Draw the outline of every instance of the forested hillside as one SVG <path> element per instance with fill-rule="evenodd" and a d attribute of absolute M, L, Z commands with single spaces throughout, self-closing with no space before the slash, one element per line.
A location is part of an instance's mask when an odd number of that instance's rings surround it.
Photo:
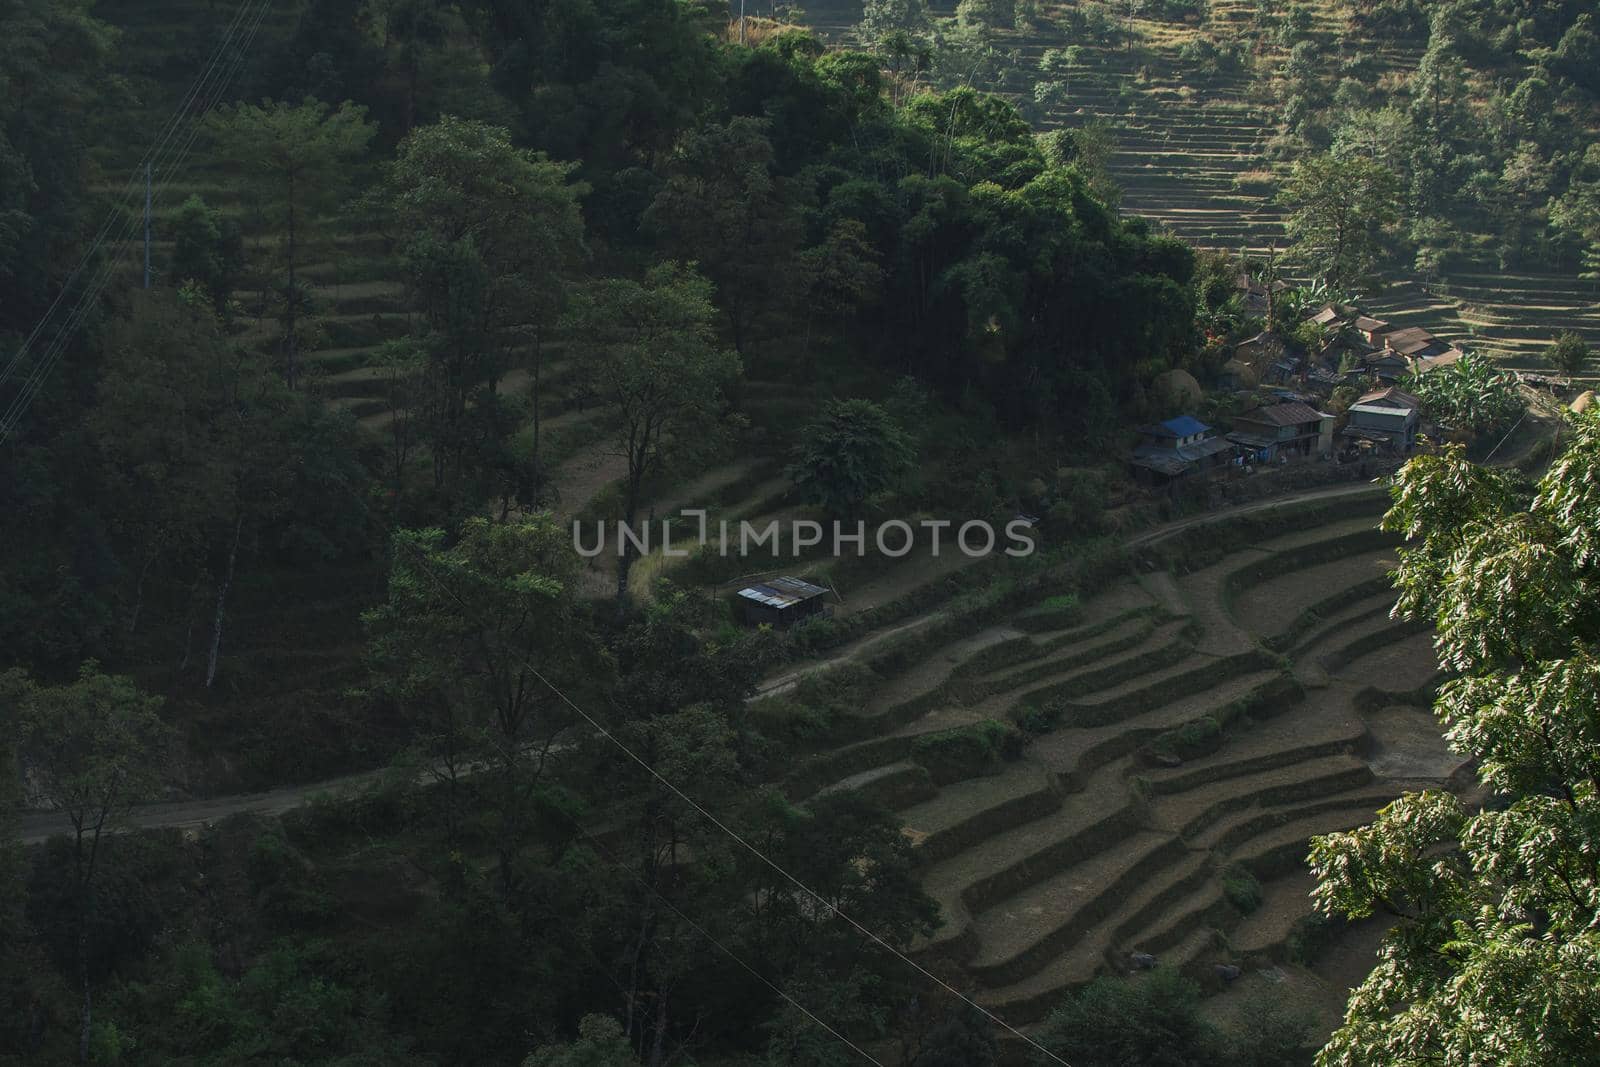
<path fill-rule="evenodd" d="M 522 1064 L 536 1067 L 1311 1063 L 1426 1063 L 1496 1040 L 1514 1063 L 1587 1062 L 1593 1002 L 1593 715 L 1556 731 L 1517 673 L 1535 662 L 1562 685 L 1561 707 L 1588 709 L 1595 421 L 1470 358 L 1404 396 L 1429 419 L 1377 522 L 1401 454 L 1330 444 L 1377 375 L 1353 365 L 1322 401 L 1236 378 L 1231 352 L 1274 328 L 1308 352 L 1325 340 L 1311 314 L 1349 295 L 1395 311 L 1421 278 L 1442 317 L 1476 274 L 1506 268 L 1545 296 L 1492 338 L 1497 355 L 1543 354 L 1547 331 L 1592 327 L 1577 295 L 1595 248 L 1591 13 L 1576 5 L 1276 6 L 869 0 L 865 5 L 645 0 L 0 0 L 0 635 L 0 1064 Z M 1295 465 L 1230 440 L 1265 409 L 1308 411 L 1314 428 Z M 1159 434 L 1208 444 L 1212 476 L 1154 483 L 1128 457 Z M 703 530 L 771 526 L 770 550 L 728 552 Z M 1326 205 L 1355 198 L 1361 224 L 1330 242 Z M 966 552 L 968 528 L 1003 530 L 1019 551 Z M 1576 394 L 1590 351 L 1574 336 L 1563 389 Z M 897 524 L 937 547 L 895 553 L 882 536 Z"/>
<path fill-rule="evenodd" d="M 1041 128 L 1063 128 L 1094 143 L 1093 153 L 1123 188 L 1122 206 L 1201 247 L 1258 255 L 1285 254 L 1285 268 L 1307 279 L 1327 276 L 1326 243 L 1292 222 L 1310 196 L 1293 174 L 1324 156 L 1351 168 L 1370 164 L 1393 176 L 1354 202 L 1375 253 L 1334 288 L 1364 293 L 1372 309 L 1531 370 L 1547 369 L 1543 350 L 1565 330 L 1599 341 L 1594 143 L 1600 110 L 1592 75 L 1600 50 L 1593 5 L 1411 2 L 1255 4 L 1218 0 L 1194 3 L 907 2 L 823 3 L 807 4 L 805 18 L 836 39 L 868 44 L 899 34 L 929 85 L 975 84 L 1006 93 Z"/>

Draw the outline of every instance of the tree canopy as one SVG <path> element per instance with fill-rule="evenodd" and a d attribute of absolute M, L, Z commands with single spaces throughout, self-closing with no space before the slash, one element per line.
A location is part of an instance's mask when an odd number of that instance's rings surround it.
<path fill-rule="evenodd" d="M 1344 1021 L 1318 1059 L 1324 1065 L 1466 1063 L 1486 1057 L 1510 1065 L 1590 1062 L 1600 1056 L 1594 1019 L 1600 1010 L 1600 946 L 1593 921 L 1600 912 L 1600 798 L 1597 621 L 1592 594 L 1600 552 L 1594 533 L 1600 526 L 1600 421 L 1587 414 L 1573 417 L 1568 448 L 1532 487 L 1513 474 L 1474 466 L 1455 448 L 1411 461 L 1398 477 L 1385 526 L 1408 537 L 1396 577 L 1402 614 L 1434 623 L 1442 666 L 1457 675 L 1440 690 L 1435 709 L 1453 751 L 1473 759 L 1479 779 L 1496 801 L 1476 809 L 1444 791 L 1408 794 L 1382 810 L 1372 826 L 1316 840 L 1311 855 L 1320 909 L 1355 919 L 1380 913 L 1397 924 L 1386 937 L 1378 966 L 1352 994 Z"/>

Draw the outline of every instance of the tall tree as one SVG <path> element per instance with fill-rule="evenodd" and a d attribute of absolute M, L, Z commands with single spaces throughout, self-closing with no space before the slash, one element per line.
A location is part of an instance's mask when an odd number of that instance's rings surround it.
<path fill-rule="evenodd" d="M 793 291 L 784 278 L 804 235 L 793 189 L 775 172 L 773 147 L 766 134 L 767 121 L 737 116 L 724 125 L 711 126 L 684 137 L 669 166 L 667 182 L 646 213 L 646 222 L 666 234 L 682 259 L 694 261 L 716 285 L 716 298 L 725 314 L 735 351 L 745 354 L 760 316 L 777 310 L 778 301 Z"/>
<path fill-rule="evenodd" d="M 1398 219 L 1398 189 L 1394 174 L 1378 162 L 1358 156 L 1310 155 L 1296 162 L 1278 197 L 1291 211 L 1286 228 L 1294 242 L 1291 251 L 1316 278 L 1334 287 L 1348 288 L 1371 282 L 1384 254 L 1383 232 Z"/>
<path fill-rule="evenodd" d="M 806 427 L 788 472 L 800 490 L 831 514 L 842 517 L 858 517 L 861 508 L 873 496 L 893 487 L 915 464 L 916 453 L 911 437 L 887 412 L 869 400 L 856 398 L 830 402 L 818 418 Z"/>
<path fill-rule="evenodd" d="M 487 756 L 495 769 L 502 832 L 499 847 L 503 880 L 511 884 L 529 809 L 558 735 L 575 721 L 558 690 L 586 697 L 604 674 L 604 660 L 579 618 L 576 596 L 577 566 L 569 531 L 549 513 L 538 513 L 520 522 L 494 523 L 482 518 L 469 519 L 452 545 L 441 530 L 397 531 L 387 600 L 363 616 L 371 633 L 370 656 L 381 689 L 417 720 L 421 752 L 446 788 L 446 821 L 453 840 L 459 815 L 459 784 L 474 756 Z"/>
<path fill-rule="evenodd" d="M 355 510 L 348 493 L 366 483 L 352 439 L 353 427 L 310 396 L 291 394 L 272 372 L 227 340 L 206 301 L 189 301 L 167 289 L 135 294 L 131 315 L 107 331 L 107 355 L 96 401 L 87 421 L 101 475 L 100 496 L 117 539 L 124 632 L 135 635 L 152 592 L 160 590 L 186 614 L 186 633 L 205 602 L 210 630 L 204 679 L 209 688 L 218 674 L 230 592 L 249 555 L 275 530 L 279 545 L 292 540 L 317 541 L 320 551 L 336 553 Z M 180 671 L 191 660 L 186 636 Z M 290 525 L 306 538 L 291 537 Z"/>
<path fill-rule="evenodd" d="M 297 274 L 309 230 L 314 233 L 319 214 L 337 203 L 350 187 L 354 167 L 364 155 L 376 129 L 365 119 L 365 109 L 346 101 L 336 111 L 324 103 L 309 99 L 297 106 L 267 99 L 261 105 L 241 104 L 222 108 L 207 118 L 221 154 L 236 164 L 271 216 L 286 278 L 280 293 L 286 381 L 291 390 L 297 386 L 298 320 L 306 301 Z"/>
<path fill-rule="evenodd" d="M 78 122 L 65 120 L 93 115 L 99 92 L 108 88 L 108 64 L 118 35 L 80 0 L 0 0 L 0 125 L 0 283 L 8 297 L 0 303 L 0 335 L 26 333 L 45 310 L 79 254 L 86 221 L 84 150 L 93 140 Z"/>
<path fill-rule="evenodd" d="M 102 674 L 96 664 L 86 663 L 72 684 L 40 687 L 16 670 L 0 677 L 0 705 L 6 709 L 6 733 L 36 800 L 66 813 L 72 828 L 72 884 L 77 974 L 81 995 L 79 1061 L 88 1059 L 93 1009 L 89 940 L 103 840 L 131 803 L 151 797 L 160 787 L 167 732 L 157 712 L 161 700 L 142 694 L 129 679 Z"/>
<path fill-rule="evenodd" d="M 739 356 L 718 346 L 714 334 L 710 284 L 690 268 L 673 262 L 653 267 L 642 282 L 625 279 L 603 279 L 576 291 L 565 323 L 575 348 L 581 353 L 596 394 L 619 412 L 614 447 L 627 463 L 623 492 L 622 521 L 632 530 L 637 520 L 646 479 L 660 470 L 669 453 L 703 447 L 718 428 L 724 389 L 741 371 Z M 626 606 L 629 574 L 636 550 L 626 536 L 619 545 L 617 595 L 619 611 Z"/>
<path fill-rule="evenodd" d="M 1378 914 L 1394 922 L 1373 971 L 1351 994 L 1343 1023 L 1319 1055 L 1321 1065 L 1487 1063 L 1525 1066 L 1600 1062 L 1600 823 L 1600 618 L 1592 595 L 1600 576 L 1600 420 L 1588 413 L 1572 417 L 1570 444 L 1531 490 L 1516 475 L 1471 465 L 1457 448 L 1412 460 L 1397 476 L 1384 526 L 1407 537 L 1396 575 L 1400 615 L 1433 622 L 1441 664 L 1457 676 L 1439 691 L 1434 708 L 1453 751 L 1468 758 L 1495 803 L 1475 809 L 1442 790 L 1408 794 L 1383 809 L 1371 826 L 1315 840 L 1311 853 L 1319 909 L 1354 919 Z"/>
<path fill-rule="evenodd" d="M 458 484 L 476 449 L 471 428 L 482 427 L 496 446 L 515 426 L 498 416 L 494 398 L 512 352 L 525 348 L 529 359 L 534 493 L 524 504 L 537 507 L 543 497 L 539 439 L 545 345 L 560 316 L 564 286 L 587 252 L 578 201 L 588 188 L 569 180 L 575 165 L 550 161 L 542 154 L 515 148 L 504 128 L 448 117 L 407 137 L 389 171 L 383 194 L 387 216 L 401 242 L 413 293 L 428 332 L 423 340 L 430 357 L 427 396 L 418 398 L 432 444 L 436 486 L 442 489 Z M 477 421 L 468 417 L 475 402 L 482 408 Z"/>
<path fill-rule="evenodd" d="M 1581 374 L 1586 366 L 1591 353 L 1591 348 L 1582 336 L 1572 331 L 1566 331 L 1549 348 L 1547 356 L 1552 366 L 1569 379 Z"/>

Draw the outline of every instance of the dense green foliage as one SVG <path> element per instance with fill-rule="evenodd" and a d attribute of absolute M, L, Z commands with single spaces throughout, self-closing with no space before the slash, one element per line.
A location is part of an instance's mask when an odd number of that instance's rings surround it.
<path fill-rule="evenodd" d="M 51 373 L 0 457 L 0 739 L 21 794 L 65 809 L 74 833 L 25 849 L 0 841 L 0 1063 L 724 1065 L 834 1066 L 852 1054 L 812 1017 L 919 1067 L 994 1064 L 1002 1056 L 989 1018 L 945 999 L 899 957 L 939 926 L 910 835 L 862 792 L 785 793 L 819 742 L 859 729 L 876 675 L 866 666 L 807 681 L 763 711 L 750 698 L 775 662 L 861 632 L 873 610 L 784 633 L 735 627 L 726 598 L 677 588 L 624 540 L 614 577 L 575 555 L 566 520 L 580 514 L 642 526 L 697 491 L 773 514 L 806 502 L 852 520 L 882 507 L 994 517 L 1037 511 L 1043 534 L 1071 545 L 1102 533 L 1119 488 L 1101 469 L 1134 418 L 1171 414 L 1152 383 L 1167 370 L 1211 371 L 1227 335 L 1246 326 L 1232 261 L 1206 258 L 1120 211 L 1107 167 L 1114 131 L 1093 122 L 1041 137 L 1029 122 L 1069 102 L 1082 48 L 1051 51 L 1020 107 L 977 86 L 1017 89 L 1001 39 L 1058 14 L 1080 41 L 1131 48 L 1134 9 L 967 0 L 935 17 L 921 0 L 869 0 L 860 51 L 827 49 L 801 29 L 763 18 L 739 44 L 721 5 L 692 0 L 304 0 L 273 17 L 202 125 L 190 194 L 156 206 L 153 289 L 118 268 L 53 367 L 34 346 L 0 386 L 8 406 L 30 372 Z M 1453 219 L 1416 236 L 1505 227 L 1508 257 L 1599 244 L 1586 185 L 1599 163 L 1571 150 L 1595 48 L 1587 22 L 1564 11 L 1512 24 L 1489 58 L 1529 52 L 1537 72 L 1506 94 L 1486 135 L 1468 119 L 1448 47 L 1432 47 L 1412 102 L 1318 133 L 1321 104 L 1300 105 L 1290 124 L 1309 152 L 1285 187 L 1298 255 L 1319 265 L 1305 301 L 1370 279 L 1398 221 Z M 96 219 L 124 220 L 123 173 L 207 53 L 215 4 L 0 0 L 0 367 L 7 367 L 73 270 L 129 250 L 91 245 Z M 1200 1017 L 1193 983 L 1165 971 L 1090 985 L 1052 1017 L 1043 1039 L 1073 1064 L 1296 1063 L 1305 1035 L 1281 1018 L 1226 1038 Z M 134 800 L 193 797 L 372 770 L 356 796 L 182 832 L 108 833 Z M 1017 726 L 990 719 L 919 738 L 907 750 L 919 786 L 993 773 L 1024 744 Z M 1493 368 L 1469 360 L 1416 386 L 1434 415 L 1466 430 L 1498 431 L 1520 414 Z M 1573 555 L 1558 577 L 1586 592 L 1578 468 L 1562 468 L 1535 514 L 1546 560 Z M 1437 163 L 1474 150 L 1472 175 L 1389 178 L 1423 138 Z M 973 619 L 1023 586 L 935 588 Z M 1081 621 L 1076 594 L 1060 593 L 1021 618 L 1041 631 Z M 1461 42 L 1499 18 L 1458 3 L 1430 33 Z M 1189 755 L 1215 740 L 1209 718 L 1154 739 L 1154 748 Z M 1461 919 L 1483 893 L 1462 874 L 1430 913 Z M 1533 922 L 1578 944 L 1577 916 L 1539 897 Z M 1478 221 L 1454 221 L 1461 178 L 1487 198 Z M 1242 909 L 1261 888 L 1234 874 L 1228 897 Z M 193 30 L 151 46 L 169 21 L 193 16 Z M 1197 6 L 1171 0 L 1149 10 L 1182 21 Z M 1239 49 L 1212 49 L 1216 70 L 1243 63 Z M 1586 626 L 1576 593 L 1560 623 Z M 1473 839 L 1459 810 L 1438 824 Z M 734 574 L 693 571 L 696 590 Z M 1359 913 L 1357 888 L 1329 902 Z M 1511 514 L 1512 489 L 1484 494 Z"/>
<path fill-rule="evenodd" d="M 911 439 L 888 412 L 863 398 L 830 402 L 820 417 L 807 427 L 788 472 L 799 488 L 831 515 L 858 518 L 862 507 L 871 497 L 896 486 L 914 465 L 915 453 Z"/>
<path fill-rule="evenodd" d="M 1223 1031 L 1201 1014 L 1199 985 L 1171 969 L 1159 967 L 1147 974 L 1130 979 L 1102 978 L 1090 983 L 1047 1019 L 1038 1035 L 1045 1049 L 1076 1067 L 1197 1067 L 1251 1065 L 1283 1067 L 1309 1062 L 1306 1021 L 1279 1007 L 1257 1003 L 1231 1031 Z M 1054 1062 L 1036 1054 L 1032 1062 L 1042 1065 Z"/>
<path fill-rule="evenodd" d="M 1589 5 L 1454 0 L 1436 5 L 1384 0 L 1355 6 L 1352 32 L 1328 46 L 1312 33 L 1308 19 L 1296 22 L 1293 4 L 1275 20 L 1282 45 L 1291 51 L 1285 65 L 1258 73 L 1272 83 L 1284 130 L 1274 147 L 1285 159 L 1315 150 L 1347 167 L 1376 163 L 1398 181 L 1398 225 L 1390 231 L 1391 251 L 1411 250 L 1416 268 L 1427 276 L 1467 258 L 1501 267 L 1541 264 L 1575 269 L 1600 237 L 1593 130 L 1600 98 L 1592 71 L 1600 45 Z M 1379 56 L 1355 42 L 1364 37 L 1400 43 L 1417 56 L 1402 79 L 1378 80 Z M 1397 255 L 1396 266 L 1414 265 Z"/>
<path fill-rule="evenodd" d="M 1589 413 L 1573 417 L 1571 445 L 1534 487 L 1509 474 L 1471 466 L 1457 450 L 1413 460 L 1398 478 L 1386 525 L 1410 538 L 1397 575 L 1401 611 L 1435 622 L 1442 663 L 1460 676 L 1444 686 L 1435 707 L 1454 751 L 1474 758 L 1479 778 L 1496 799 L 1477 811 L 1443 791 L 1409 794 L 1387 807 L 1370 827 L 1317 840 L 1310 859 L 1321 881 L 1315 896 L 1324 912 L 1355 918 L 1380 913 L 1395 919 L 1376 968 L 1352 995 L 1343 1026 L 1320 1056 L 1322 1064 L 1464 1063 L 1487 1057 L 1504 1064 L 1587 1063 L 1600 1056 L 1593 1020 L 1600 1009 L 1600 950 L 1593 921 L 1600 910 L 1597 830 L 1600 825 L 1594 604 L 1600 423 Z"/>
<path fill-rule="evenodd" d="M 1498 369 L 1489 360 L 1469 353 L 1449 367 L 1429 373 L 1408 377 L 1406 387 L 1423 402 L 1424 412 L 1444 426 L 1477 436 L 1509 430 L 1528 408 L 1516 376 Z"/>

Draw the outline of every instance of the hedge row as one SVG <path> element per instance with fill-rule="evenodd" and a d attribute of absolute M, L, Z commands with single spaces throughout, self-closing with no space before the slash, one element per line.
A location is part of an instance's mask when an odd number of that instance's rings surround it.
<path fill-rule="evenodd" d="M 1059 709 L 1062 720 L 1073 726 L 1100 726 L 1118 722 L 1149 708 L 1158 707 L 1191 694 L 1205 691 L 1241 674 L 1280 665 L 1277 659 L 1260 650 L 1252 651 L 1215 659 L 1200 667 L 1162 679 L 1118 697 L 1094 703 L 1062 702 Z"/>
<path fill-rule="evenodd" d="M 1023 745 L 1022 733 L 1013 724 L 988 719 L 978 722 L 915 737 L 911 744 L 911 759 L 926 768 L 934 783 L 941 786 L 968 779 L 997 773 L 1004 762 L 1020 757 Z"/>
<path fill-rule="evenodd" d="M 1095 886 L 1091 897 L 1071 912 L 1069 918 L 1008 960 L 985 966 L 968 965 L 975 977 L 989 986 L 1011 984 L 1036 973 L 1094 926 L 1112 914 L 1162 870 L 1186 853 L 1185 845 L 1174 837 L 1157 846 L 1109 883 Z"/>
<path fill-rule="evenodd" d="M 1315 603 L 1303 611 L 1284 632 L 1267 639 L 1264 644 L 1274 651 L 1285 652 L 1292 648 L 1330 617 L 1347 607 L 1393 588 L 1391 579 L 1386 576 L 1377 576 L 1348 587 Z"/>
<path fill-rule="evenodd" d="M 1280 551 L 1242 566 L 1228 573 L 1222 583 L 1223 608 L 1231 613 L 1237 597 L 1249 588 L 1285 574 L 1351 557 L 1369 551 L 1397 546 L 1400 540 L 1396 534 L 1374 529 Z"/>

